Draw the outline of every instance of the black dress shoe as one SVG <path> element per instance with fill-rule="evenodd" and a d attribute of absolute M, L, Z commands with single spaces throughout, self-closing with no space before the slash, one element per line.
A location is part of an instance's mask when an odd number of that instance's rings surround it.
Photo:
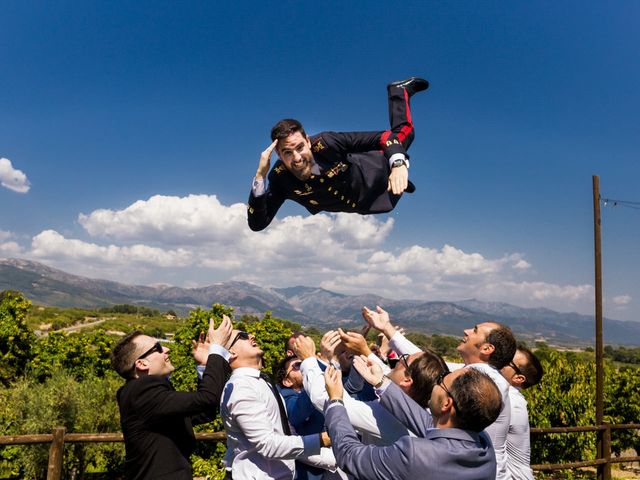
<path fill-rule="evenodd" d="M 392 82 L 386 88 L 397 87 L 407 90 L 409 97 L 418 92 L 428 89 L 430 83 L 426 80 L 418 77 L 410 77 L 410 78 L 403 80 Z"/>
<path fill-rule="evenodd" d="M 416 189 L 415 185 L 410 181 L 408 181 L 408 185 L 406 189 L 405 190 L 406 193 L 414 193 Z"/>

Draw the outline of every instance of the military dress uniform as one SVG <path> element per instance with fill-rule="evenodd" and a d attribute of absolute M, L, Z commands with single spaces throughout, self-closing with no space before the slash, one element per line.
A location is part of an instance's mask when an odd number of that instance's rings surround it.
<path fill-rule="evenodd" d="M 285 200 L 292 200 L 303 206 L 313 215 L 321 211 L 358 213 L 363 215 L 389 212 L 394 208 L 401 196 L 387 191 L 391 157 L 399 153 L 407 157 L 406 152 L 414 137 L 414 130 L 410 112 L 409 93 L 403 88 L 390 85 L 388 89 L 389 111 L 391 130 L 374 132 L 324 132 L 310 137 L 312 153 L 317 168 L 306 181 L 300 180 L 289 172 L 281 160 L 276 162 L 268 175 L 268 186 L 262 195 L 254 195 L 255 187 L 251 192 L 248 205 L 248 226 L 255 231 L 262 230 L 268 226 Z"/>

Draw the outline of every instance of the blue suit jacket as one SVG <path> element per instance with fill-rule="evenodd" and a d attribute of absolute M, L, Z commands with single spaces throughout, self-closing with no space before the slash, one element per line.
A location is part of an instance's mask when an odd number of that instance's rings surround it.
<path fill-rule="evenodd" d="M 362 444 L 350 423 L 345 408 L 341 405 L 332 404 L 325 412 L 325 421 L 332 441 L 334 453 L 338 464 L 341 468 L 360 480 L 421 479 L 495 480 L 496 466 L 495 454 L 489 438 L 486 434 L 459 429 L 438 429 L 428 428 L 424 420 L 406 426 L 413 429 L 421 437 L 417 438 L 406 436 L 401 438 L 392 445 L 384 447 Z M 403 399 L 397 404 L 410 410 L 399 420 L 403 422 L 409 418 L 421 418 L 426 411 L 416 403 L 411 404 Z M 392 400 L 394 396 L 406 395 L 399 389 L 387 389 L 384 395 Z"/>
<path fill-rule="evenodd" d="M 277 386 L 285 402 L 289 422 L 294 428 L 297 434 L 302 435 L 307 435 L 320 432 L 324 430 L 324 415 L 315 408 L 307 394 L 304 390 L 298 392 L 290 388 L 286 388 Z M 320 480 L 326 470 L 320 468 L 308 465 L 300 461 L 296 461 L 296 480 Z"/>

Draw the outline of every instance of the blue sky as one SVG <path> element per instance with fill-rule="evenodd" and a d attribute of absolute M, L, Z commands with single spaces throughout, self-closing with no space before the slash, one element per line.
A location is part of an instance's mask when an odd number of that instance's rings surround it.
<path fill-rule="evenodd" d="M 640 127 L 639 2 L 383 2 L 379 1 L 277 2 L 36 2 L 2 1 L 0 12 L 0 257 L 30 258 L 74 273 L 132 283 L 195 286 L 233 279 L 250 281 L 266 286 L 316 285 L 346 293 L 375 292 L 389 297 L 440 300 L 475 298 L 567 311 L 593 313 L 593 240 L 591 175 L 600 174 L 602 196 L 638 202 Z M 288 203 L 268 230 L 256 234 L 247 229 L 244 206 L 260 152 L 269 144 L 269 127 L 283 116 L 299 118 L 310 133 L 326 130 L 375 130 L 387 128 L 386 83 L 412 75 L 428 77 L 432 87 L 412 100 L 415 129 L 410 176 L 419 190 L 403 198 L 394 212 L 384 216 L 309 215 L 301 207 Z M 605 315 L 624 320 L 640 320 L 640 210 L 607 207 L 603 209 Z"/>

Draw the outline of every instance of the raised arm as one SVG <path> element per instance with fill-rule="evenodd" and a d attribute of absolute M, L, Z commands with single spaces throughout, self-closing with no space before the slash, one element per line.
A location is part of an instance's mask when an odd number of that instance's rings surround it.
<path fill-rule="evenodd" d="M 253 182 L 248 204 L 248 223 L 251 230 L 256 231 L 260 231 L 267 227 L 275 216 L 280 207 L 287 198 L 276 190 L 267 185 L 267 177 L 269 173 L 271 155 L 277 144 L 277 139 L 261 153 L 258 167 Z"/>

